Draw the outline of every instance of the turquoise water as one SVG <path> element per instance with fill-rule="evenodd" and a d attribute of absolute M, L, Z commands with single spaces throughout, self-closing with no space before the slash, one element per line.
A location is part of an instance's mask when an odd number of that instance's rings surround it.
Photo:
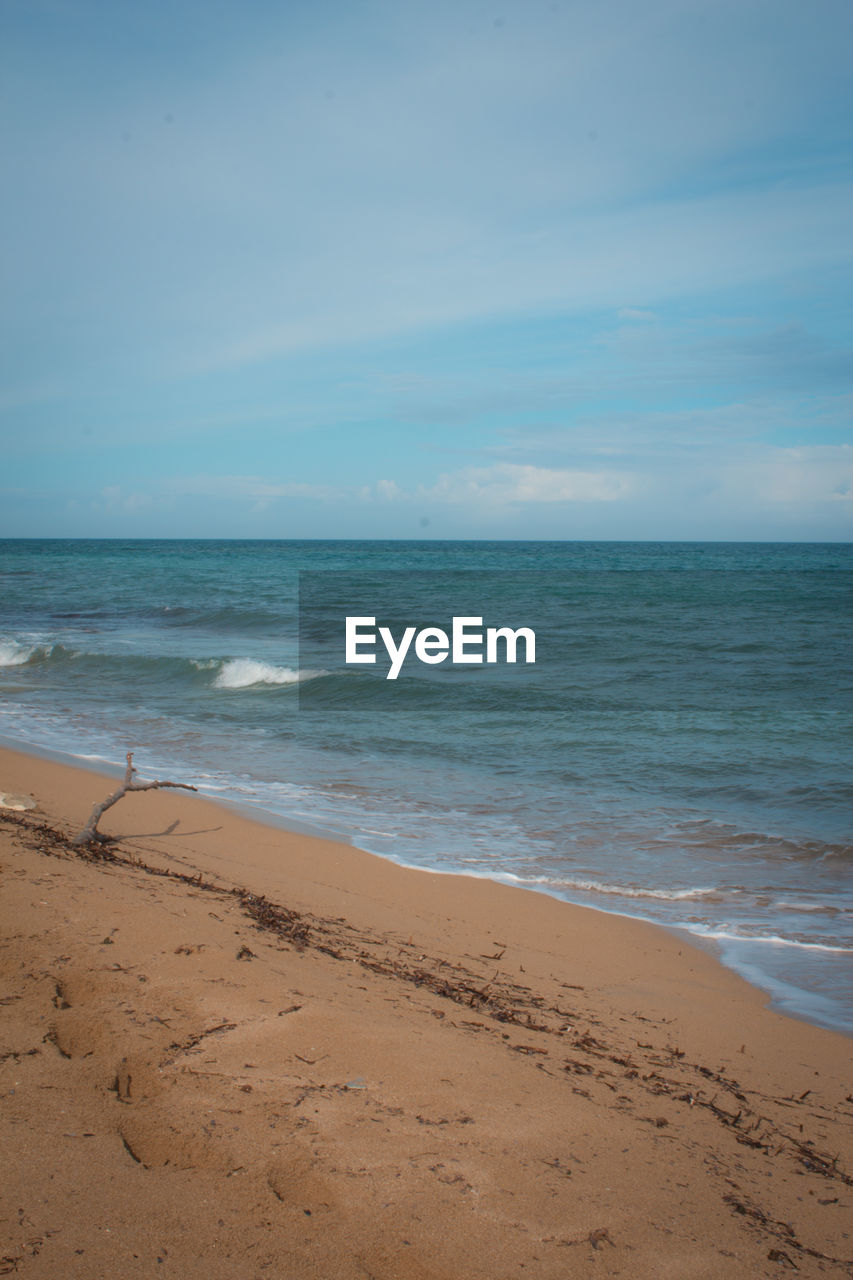
<path fill-rule="evenodd" d="M 0 541 L 0 731 L 7 740 L 117 763 L 131 746 L 143 771 L 200 783 L 210 792 L 345 836 L 366 849 L 412 865 L 493 877 L 585 904 L 679 926 L 718 945 L 725 960 L 773 993 L 778 1006 L 831 1026 L 853 1030 L 853 949 L 850 618 L 853 549 L 846 545 L 585 543 Z M 384 680 L 386 666 L 351 668 L 343 664 L 343 614 L 374 613 L 398 634 L 406 624 L 449 626 L 452 615 L 483 615 L 485 625 L 532 626 L 538 640 L 536 665 L 464 667 L 407 662 L 397 683 Z"/>

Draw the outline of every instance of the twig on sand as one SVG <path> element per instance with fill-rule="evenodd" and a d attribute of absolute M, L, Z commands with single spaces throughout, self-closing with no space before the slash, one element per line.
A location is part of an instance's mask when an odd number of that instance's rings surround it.
<path fill-rule="evenodd" d="M 76 847 L 95 841 L 104 843 L 110 839 L 98 831 L 98 823 L 105 812 L 123 798 L 127 793 L 166 788 L 183 789 L 197 792 L 197 787 L 177 782 L 158 780 L 143 782 L 134 781 L 136 770 L 132 763 L 133 753 L 129 751 L 126 756 L 127 767 L 122 785 L 103 801 L 95 805 L 85 827 L 72 841 Z"/>

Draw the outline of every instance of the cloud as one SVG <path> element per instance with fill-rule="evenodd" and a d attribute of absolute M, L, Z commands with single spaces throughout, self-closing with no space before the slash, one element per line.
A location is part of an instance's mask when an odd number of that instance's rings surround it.
<path fill-rule="evenodd" d="M 394 501 L 404 497 L 403 491 L 395 481 L 391 480 L 380 479 L 376 482 L 375 489 L 376 496 L 387 501 Z"/>
<path fill-rule="evenodd" d="M 788 438 L 820 447 L 826 436 L 846 435 L 853 415 L 853 394 L 784 397 L 762 396 L 704 407 L 593 412 L 581 415 L 563 425 L 504 429 L 501 441 L 482 450 L 486 454 L 515 460 L 535 457 L 565 463 L 568 458 L 578 462 L 599 456 L 621 456 L 657 470 L 687 459 L 716 468 L 728 459 L 740 459 L 746 450 L 760 445 L 772 449 Z"/>
<path fill-rule="evenodd" d="M 151 494 L 137 492 L 125 493 L 120 485 L 110 485 L 102 488 L 100 494 L 102 502 L 93 501 L 92 505 L 93 509 L 98 510 L 103 506 L 107 511 L 113 511 L 117 509 L 129 513 L 147 509 L 153 504 L 154 500 Z"/>
<path fill-rule="evenodd" d="M 86 41 L 86 13 L 69 53 L 59 57 L 61 17 L 45 17 L 44 45 L 12 40 L 8 63 L 15 122 L 8 142 L 6 218 L 15 373 L 85 370 L 99 382 L 117 350 L 129 369 L 180 373 L 241 367 L 291 353 L 535 310 L 619 309 L 632 327 L 650 314 L 624 303 L 635 297 L 650 306 L 706 288 L 742 285 L 849 259 L 849 188 L 831 180 L 845 60 L 831 13 L 822 23 L 795 3 L 709 6 L 663 0 L 644 6 L 618 0 L 609 5 L 511 6 L 500 31 L 476 3 L 425 9 L 376 2 L 336 8 L 333 24 L 282 16 L 250 20 L 238 39 L 215 18 L 191 66 L 167 60 L 154 77 L 144 57 L 131 57 L 123 5 L 97 25 L 97 40 Z M 790 180 L 788 164 L 769 165 L 774 145 L 791 130 L 821 138 L 827 162 Z M 183 1 L 168 26 L 186 39 L 198 15 Z M 39 335 L 25 362 L 20 335 Z M 738 158 L 749 180 L 731 173 Z"/>
<path fill-rule="evenodd" d="M 429 7 L 359 0 L 320 16 L 306 5 L 205 6 L 198 0 L 134 6 L 34 0 L 4 13 L 5 198 L 0 207 L 6 310 L 0 338 L 5 484 L 84 497 L 111 531 L 176 529 L 245 534 L 308 529 L 379 537 L 409 532 L 425 507 L 443 529 L 645 536 L 694 528 L 729 537 L 732 512 L 757 512 L 753 530 L 797 531 L 800 511 L 820 512 L 806 530 L 837 530 L 850 506 L 846 457 L 784 451 L 846 438 L 840 391 L 849 387 L 847 302 L 850 241 L 848 0 L 716 0 L 617 0 L 538 5 L 502 0 L 500 22 L 482 0 L 437 0 Z"/>
<path fill-rule="evenodd" d="M 726 470 L 724 478 L 725 488 L 734 495 L 745 495 L 757 504 L 786 507 L 811 507 L 853 502 L 853 446 L 817 446 L 774 450 L 765 456 Z"/>
<path fill-rule="evenodd" d="M 620 501 L 635 493 L 639 486 L 638 477 L 616 472 L 554 469 L 532 465 L 498 463 L 488 467 L 472 467 L 442 474 L 433 486 L 420 486 L 415 495 L 417 501 L 457 506 L 505 506 L 521 504 L 592 503 Z"/>
<path fill-rule="evenodd" d="M 172 477 L 165 482 L 167 489 L 174 494 L 188 496 L 198 496 L 228 501 L 249 501 L 266 503 L 279 498 L 300 498 L 320 500 L 330 500 L 337 496 L 337 491 L 331 487 L 291 481 L 279 482 L 266 480 L 258 476 L 197 474 L 192 476 Z"/>
<path fill-rule="evenodd" d="M 657 317 L 655 313 L 651 311 L 628 307 L 623 307 L 618 310 L 617 315 L 620 320 L 631 322 L 649 322 L 656 321 Z"/>
<path fill-rule="evenodd" d="M 513 226 L 471 227 L 455 246 L 436 243 L 434 228 L 425 225 L 408 244 L 387 223 L 389 210 L 370 211 L 368 226 L 342 228 L 305 260 L 288 264 L 288 298 L 264 301 L 265 286 L 258 280 L 261 305 L 270 322 L 246 326 L 236 341 L 211 346 L 203 359 L 210 368 L 246 365 L 282 355 L 499 317 L 510 318 L 538 312 L 575 314 L 618 305 L 627 294 L 648 296 L 658 304 L 702 292 L 760 284 L 782 275 L 813 271 L 852 260 L 849 225 L 853 185 L 830 183 L 810 188 L 724 193 L 698 198 L 637 203 L 628 210 L 566 216 L 530 231 Z"/>

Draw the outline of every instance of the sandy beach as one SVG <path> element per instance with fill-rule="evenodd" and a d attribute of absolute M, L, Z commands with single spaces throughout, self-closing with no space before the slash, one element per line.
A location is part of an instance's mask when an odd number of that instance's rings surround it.
<path fill-rule="evenodd" d="M 762 1277 L 844 1275 L 851 1273 L 853 1074 L 849 1039 L 767 1010 L 765 996 L 675 933 L 482 880 L 407 870 L 352 848 L 266 826 L 183 791 L 129 795 L 105 816 L 101 828 L 117 839 L 100 852 L 71 845 L 94 803 L 116 787 L 116 779 L 0 750 L 0 792 L 33 797 L 32 810 L 0 809 L 2 936 L 0 1079 L 4 1195 L 0 1212 L 0 1273 L 34 1277 L 339 1277 L 343 1280 L 507 1280 L 511 1277 Z"/>

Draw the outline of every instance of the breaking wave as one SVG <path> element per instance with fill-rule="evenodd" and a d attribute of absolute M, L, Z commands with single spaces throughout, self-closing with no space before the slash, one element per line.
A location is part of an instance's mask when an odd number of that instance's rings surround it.
<path fill-rule="evenodd" d="M 701 887 L 685 889 L 669 890 L 621 886 L 590 879 L 573 878 L 569 879 L 544 876 L 521 876 L 508 872 L 503 872 L 501 877 L 508 881 L 522 885 L 537 884 L 561 890 L 579 890 L 592 893 L 616 896 L 628 899 L 653 899 L 665 901 L 685 901 L 701 899 L 717 894 L 718 890 L 712 887 Z"/>
<path fill-rule="evenodd" d="M 285 666 L 279 666 L 248 658 L 224 660 L 213 682 L 214 688 L 235 690 L 262 685 L 280 686 L 294 684 L 321 675 L 319 671 L 301 671 Z"/>
<path fill-rule="evenodd" d="M 35 647 L 26 647 L 14 642 L 1 641 L 0 646 L 0 667 L 7 667 L 24 665 L 34 653 Z"/>
<path fill-rule="evenodd" d="M 795 949 L 836 954 L 853 954 L 853 948 L 840 945 L 791 938 L 772 933 L 762 933 L 732 926 L 726 927 L 718 927 L 691 922 L 682 926 L 691 933 L 713 940 L 739 943 L 762 944 Z"/>
<path fill-rule="evenodd" d="M 56 642 L 25 641 L 6 638 L 0 641 L 0 669 L 20 668 L 45 664 L 58 667 L 71 660 L 75 660 L 75 666 L 97 671 L 102 681 L 112 679 L 167 679 L 185 680 L 189 677 L 197 683 L 202 672 L 209 688 L 221 690 L 237 690 L 265 686 L 277 687 L 292 685 L 327 674 L 319 670 L 302 670 L 249 657 L 213 657 L 198 659 L 160 653 L 125 653 L 106 650 L 81 650 Z"/>
<path fill-rule="evenodd" d="M 62 645 L 25 644 L 12 640 L 0 640 L 0 668 L 5 668 L 22 666 L 32 663 L 47 660 L 56 649 L 65 652 Z"/>

